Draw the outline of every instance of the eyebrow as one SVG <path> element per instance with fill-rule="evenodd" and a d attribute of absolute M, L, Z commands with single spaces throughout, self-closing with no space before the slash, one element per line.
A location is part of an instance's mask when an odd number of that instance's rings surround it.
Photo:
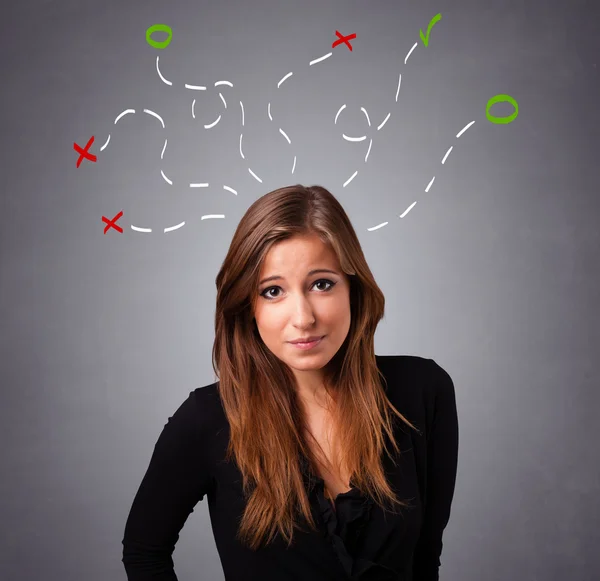
<path fill-rule="evenodd" d="M 308 277 L 318 273 L 331 273 L 339 276 L 339 273 L 333 270 L 327 269 L 315 269 L 308 272 Z M 268 281 L 284 279 L 284 277 L 278 275 L 274 275 L 263 279 L 259 282 L 259 286 Z"/>

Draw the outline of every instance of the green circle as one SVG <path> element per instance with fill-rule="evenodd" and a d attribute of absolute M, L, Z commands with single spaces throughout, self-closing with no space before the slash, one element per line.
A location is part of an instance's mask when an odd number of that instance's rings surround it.
<path fill-rule="evenodd" d="M 519 107 L 517 102 L 514 98 L 509 95 L 503 94 L 498 94 L 489 100 L 486 106 L 486 116 L 489 121 L 494 124 L 507 124 L 512 122 L 518 115 Z M 514 113 L 512 115 L 505 117 L 498 117 L 494 116 L 489 113 L 490 108 L 495 104 L 500 102 L 508 102 L 512 104 L 515 109 Z"/>
<path fill-rule="evenodd" d="M 163 49 L 167 47 L 170 43 L 172 38 L 172 29 L 168 25 L 162 24 L 155 24 L 147 29 L 146 34 L 146 39 L 148 43 L 155 48 L 159 49 Z M 151 37 L 154 32 L 166 32 L 168 35 L 167 39 L 161 42 L 155 41 Z"/>

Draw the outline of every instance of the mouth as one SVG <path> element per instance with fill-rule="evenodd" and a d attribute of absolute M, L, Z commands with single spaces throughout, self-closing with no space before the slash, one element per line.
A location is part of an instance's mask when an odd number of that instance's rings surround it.
<path fill-rule="evenodd" d="M 300 342 L 301 343 L 294 343 L 290 342 L 290 345 L 303 350 L 310 349 L 320 344 L 323 339 L 326 336 L 322 336 L 316 340 L 304 343 Z"/>

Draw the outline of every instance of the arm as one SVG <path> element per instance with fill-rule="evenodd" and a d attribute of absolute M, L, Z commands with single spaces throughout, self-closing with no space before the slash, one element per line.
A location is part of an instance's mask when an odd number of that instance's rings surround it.
<path fill-rule="evenodd" d="M 427 444 L 427 481 L 426 504 L 422 528 L 413 559 L 413 581 L 439 581 L 440 558 L 443 546 L 442 539 L 443 532 L 449 520 L 454 492 L 457 470 L 459 433 L 454 384 L 448 373 L 433 361 L 435 367 L 433 375 L 436 379 L 434 387 L 435 392 L 433 417 Z"/>
<path fill-rule="evenodd" d="M 186 401 L 169 418 L 157 441 L 147 470 L 135 497 L 125 526 L 122 558 L 128 581 L 177 581 L 172 556 L 180 532 L 193 508 L 207 493 L 210 483 L 199 435 L 199 415 L 196 408 L 195 395 L 193 391 Z"/>

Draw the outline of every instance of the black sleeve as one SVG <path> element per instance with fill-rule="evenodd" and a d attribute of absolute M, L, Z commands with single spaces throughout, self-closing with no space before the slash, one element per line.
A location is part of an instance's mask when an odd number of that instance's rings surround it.
<path fill-rule="evenodd" d="M 432 425 L 427 444 L 427 498 L 422 528 L 413 558 L 413 581 L 439 581 L 440 558 L 443 545 L 442 538 L 443 532 L 449 520 L 457 473 L 459 431 L 454 384 L 448 373 L 431 359 L 434 366 L 434 409 Z"/>
<path fill-rule="evenodd" d="M 128 581 L 177 581 L 172 556 L 180 531 L 197 503 L 203 499 L 209 488 L 210 480 L 203 448 L 208 443 L 200 441 L 200 419 L 193 391 L 188 398 L 169 418 L 157 441 L 147 470 L 133 501 L 124 531 L 122 561 L 126 571 Z"/>

